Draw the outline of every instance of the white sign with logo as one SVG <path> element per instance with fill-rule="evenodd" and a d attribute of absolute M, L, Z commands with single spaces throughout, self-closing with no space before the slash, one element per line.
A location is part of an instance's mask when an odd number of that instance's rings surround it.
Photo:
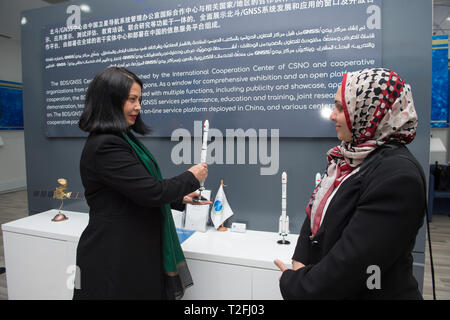
<path fill-rule="evenodd" d="M 185 229 L 206 232 L 206 227 L 208 220 L 208 214 L 210 210 L 210 205 L 194 205 L 186 204 L 186 210 Z M 211 194 L 211 190 L 205 190 L 200 195 L 210 201 Z"/>

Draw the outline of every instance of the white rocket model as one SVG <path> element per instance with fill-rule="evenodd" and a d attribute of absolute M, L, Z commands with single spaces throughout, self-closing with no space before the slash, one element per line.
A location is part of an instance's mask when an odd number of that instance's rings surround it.
<path fill-rule="evenodd" d="M 209 121 L 207 120 L 205 120 L 203 127 L 203 135 L 202 146 L 200 163 L 206 163 L 207 151 L 207 146 L 209 127 Z"/>
<path fill-rule="evenodd" d="M 315 180 L 315 187 L 316 187 L 320 184 L 321 180 L 321 175 L 320 173 L 316 173 Z"/>
<path fill-rule="evenodd" d="M 205 120 L 203 127 L 203 137 L 201 154 L 200 163 L 206 163 L 207 151 L 207 146 L 209 127 L 209 121 L 207 120 Z M 204 181 L 201 181 L 200 187 L 199 190 L 199 200 L 202 200 L 201 193 L 204 189 L 205 191 L 204 185 Z"/>
<path fill-rule="evenodd" d="M 289 233 L 289 218 L 286 213 L 287 193 L 287 176 L 286 172 L 282 172 L 282 203 L 281 201 L 282 212 L 279 221 L 279 235 L 282 236 L 282 240 L 278 241 L 279 244 L 289 244 L 290 242 L 285 239 Z"/>

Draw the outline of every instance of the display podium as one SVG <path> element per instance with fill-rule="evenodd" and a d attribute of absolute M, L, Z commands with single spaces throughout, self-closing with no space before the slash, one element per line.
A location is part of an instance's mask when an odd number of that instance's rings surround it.
<path fill-rule="evenodd" d="M 287 267 L 291 268 L 291 260 L 297 240 L 298 235 L 288 235 L 287 240 L 291 241 L 291 245 L 281 245 L 276 242 L 281 238 L 277 233 L 265 232 L 248 230 L 244 233 L 238 233 L 230 231 L 219 232 L 212 228 L 205 233 L 197 232 L 183 243 L 182 247 L 195 285 L 186 291 L 184 299 L 200 300 L 275 300 L 282 299 L 279 287 L 279 279 L 281 272 L 273 262 L 276 258 L 283 261 Z"/>
<path fill-rule="evenodd" d="M 21 299 L 28 299 L 39 300 L 43 299 L 60 300 L 72 299 L 76 259 L 76 250 L 79 238 L 87 225 L 89 218 L 88 214 L 68 211 L 61 211 L 70 219 L 59 222 L 52 222 L 51 219 L 57 214 L 59 210 L 51 210 L 10 222 L 2 225 L 8 295 L 8 299 L 12 300 Z"/>
<path fill-rule="evenodd" d="M 195 232 L 181 243 L 195 285 L 187 289 L 183 299 L 225 299 L 229 300 L 250 299 L 282 299 L 277 281 L 281 273 L 273 263 L 274 259 L 279 259 L 289 266 L 298 235 L 288 235 L 291 245 L 277 245 L 278 233 L 273 233 L 248 230 L 244 233 L 227 232 L 219 232 L 212 228 L 204 232 Z M 87 225 L 89 216 L 85 213 L 62 211 L 70 219 L 59 222 L 51 222 L 58 210 L 51 210 L 10 222 L 2 225 L 4 244 L 8 298 L 12 300 L 21 299 L 51 299 L 56 300 L 72 298 L 76 266 L 76 248 L 80 236 Z"/>

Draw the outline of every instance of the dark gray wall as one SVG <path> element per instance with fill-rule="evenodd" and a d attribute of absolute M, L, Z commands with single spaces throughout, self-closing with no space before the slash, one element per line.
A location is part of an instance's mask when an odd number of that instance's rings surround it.
<path fill-rule="evenodd" d="M 319 138 L 281 138 L 279 147 L 280 155 L 279 174 L 271 176 L 260 176 L 260 165 L 211 165 L 206 187 L 213 190 L 214 195 L 222 178 L 224 180 L 228 199 L 235 214 L 229 221 L 246 222 L 248 229 L 277 232 L 280 212 L 281 172 L 285 170 L 288 174 L 288 200 L 287 204 L 291 233 L 298 233 L 305 216 L 304 209 L 312 191 L 315 173 L 323 171 L 326 165 L 326 151 L 338 143 L 337 139 Z M 22 65 L 23 69 L 25 141 L 28 195 L 30 215 L 56 207 L 60 204 L 52 199 L 32 196 L 35 190 L 54 190 L 60 177 L 66 177 L 69 182 L 69 191 L 83 191 L 79 175 L 79 160 L 85 138 L 46 138 L 43 127 L 44 109 L 42 104 L 43 80 L 41 57 L 41 28 L 47 25 L 60 22 L 58 16 L 65 12 L 66 4 L 62 4 L 24 12 L 29 22 L 22 28 Z M 416 108 L 419 116 L 419 125 L 415 141 L 410 145 L 410 149 L 424 168 L 428 179 L 429 143 L 429 128 L 431 93 L 431 50 L 432 2 L 420 0 L 383 1 L 382 11 L 383 47 L 383 66 L 395 70 L 411 85 Z M 156 156 L 165 177 L 174 176 L 187 169 L 188 165 L 173 165 L 170 156 L 171 152 L 176 143 L 167 138 L 150 138 L 142 138 L 146 145 Z M 418 280 L 422 284 L 425 243 L 425 228 L 422 228 L 418 237 L 415 250 L 415 273 Z M 88 208 L 84 201 L 67 200 L 63 209 L 86 212 Z M 101 6 L 104 1 L 92 2 L 91 7 Z"/>

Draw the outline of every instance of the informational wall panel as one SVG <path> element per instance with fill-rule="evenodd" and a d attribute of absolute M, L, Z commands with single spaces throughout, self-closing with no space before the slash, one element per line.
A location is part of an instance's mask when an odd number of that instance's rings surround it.
<path fill-rule="evenodd" d="M 279 129 L 280 137 L 335 137 L 335 130 L 328 117 L 333 106 L 333 98 L 344 72 L 381 65 L 381 0 L 339 0 L 295 1 L 286 0 L 184 1 L 158 1 L 127 1 L 125 6 L 117 6 L 117 13 L 107 15 L 90 9 L 89 5 L 68 5 L 66 16 L 61 16 L 61 24 L 47 25 L 42 31 L 42 43 L 44 80 L 45 131 L 48 137 L 82 136 L 77 124 L 83 108 L 87 86 L 97 72 L 111 65 L 125 67 L 134 72 L 145 82 L 141 114 L 145 122 L 154 128 L 153 136 L 170 136 L 177 127 L 192 130 L 195 120 L 209 119 L 212 127 L 222 130 L 229 128 Z"/>

